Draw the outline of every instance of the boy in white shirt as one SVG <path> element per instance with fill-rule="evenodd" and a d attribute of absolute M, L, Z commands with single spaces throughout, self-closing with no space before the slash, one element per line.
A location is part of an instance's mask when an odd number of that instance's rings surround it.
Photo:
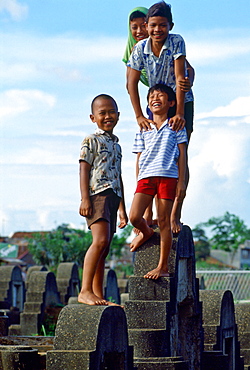
<path fill-rule="evenodd" d="M 157 195 L 157 207 L 158 223 L 160 230 L 160 257 L 158 265 L 155 269 L 147 273 L 144 277 L 152 279 L 169 276 L 168 267 L 168 259 L 172 243 L 172 235 L 170 218 L 174 200 L 178 202 L 182 202 L 186 193 L 186 184 L 185 180 L 186 170 L 186 156 L 187 134 L 185 128 L 177 132 L 175 132 L 169 123 L 168 114 L 169 108 L 174 106 L 175 102 L 175 94 L 171 88 L 163 84 L 157 84 L 149 89 L 148 96 L 148 105 L 153 114 L 153 119 L 155 126 L 152 125 L 151 130 L 144 130 L 137 133 L 133 149 L 133 153 L 137 153 L 138 168 L 139 170 L 137 187 L 132 204 L 129 217 L 133 226 L 140 231 L 130 245 L 131 251 L 135 251 L 138 247 L 150 238 L 154 233 L 153 229 L 149 227 L 143 216 L 146 209 L 152 201 L 155 195 Z"/>

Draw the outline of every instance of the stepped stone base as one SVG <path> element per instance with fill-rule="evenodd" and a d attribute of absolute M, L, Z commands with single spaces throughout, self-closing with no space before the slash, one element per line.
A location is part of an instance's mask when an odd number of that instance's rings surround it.
<path fill-rule="evenodd" d="M 141 300 L 145 301 L 149 300 L 158 301 L 170 301 L 170 278 L 160 278 L 156 280 L 145 279 L 144 277 L 132 276 L 129 279 L 129 300 Z"/>
<path fill-rule="evenodd" d="M 134 358 L 134 367 L 135 365 L 137 370 L 188 370 L 189 368 L 187 362 L 183 361 L 184 360 L 180 357 L 162 357 L 158 358 L 151 358 L 147 359 L 143 358 Z"/>
<path fill-rule="evenodd" d="M 127 301 L 125 304 L 125 309 L 127 317 L 128 327 L 130 329 L 140 329 L 138 328 L 144 329 L 148 328 L 153 329 L 166 329 L 166 314 L 167 310 L 165 301 Z"/>
<path fill-rule="evenodd" d="M 36 335 L 38 331 L 38 314 L 36 313 L 27 313 L 23 312 L 20 316 L 21 328 L 22 335 Z"/>
<path fill-rule="evenodd" d="M 166 330 L 162 330 L 156 329 L 157 330 L 143 329 L 138 330 L 134 329 L 129 329 L 129 342 L 134 348 L 134 356 L 139 358 L 160 357 L 165 357 L 166 355 L 165 345 L 166 339 Z M 138 347 L 138 342 L 140 344 Z"/>
<path fill-rule="evenodd" d="M 203 352 L 202 361 L 202 370 L 211 370 L 211 365 L 213 370 L 218 370 L 227 369 L 229 368 L 228 359 L 228 355 L 222 355 L 224 354 L 220 351 L 209 351 L 207 352 Z"/>
<path fill-rule="evenodd" d="M 244 363 L 246 364 L 250 364 L 250 349 L 242 349 L 240 350 L 241 356 L 245 357 L 244 358 Z"/>
<path fill-rule="evenodd" d="M 250 349 L 250 332 L 244 332 L 239 339 L 240 341 L 241 348 Z M 249 308 L 250 310 L 250 307 Z"/>
<path fill-rule="evenodd" d="M 38 351 L 28 346 L 9 346 L 1 345 L 0 350 L 0 369 L 3 370 L 28 369 L 31 370 L 36 370 L 41 369 Z"/>
<path fill-rule="evenodd" d="M 47 368 L 55 370 L 88 370 L 89 368 L 89 360 L 91 351 L 75 350 L 53 350 L 53 351 L 47 353 Z"/>
<path fill-rule="evenodd" d="M 217 329 L 217 325 L 203 325 L 204 333 L 204 343 L 207 344 L 216 344 L 217 339 L 216 335 Z"/>

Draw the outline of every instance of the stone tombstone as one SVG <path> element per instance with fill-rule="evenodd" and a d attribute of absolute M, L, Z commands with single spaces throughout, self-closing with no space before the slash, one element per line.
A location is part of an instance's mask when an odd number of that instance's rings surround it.
<path fill-rule="evenodd" d="M 80 289 L 80 282 L 78 268 L 77 264 L 72 262 L 63 262 L 58 265 L 56 279 L 58 290 L 60 294 L 60 299 L 63 304 L 67 304 L 70 297 L 77 297 L 79 293 Z"/>
<path fill-rule="evenodd" d="M 121 303 L 120 293 L 117 281 L 117 277 L 115 271 L 111 269 L 110 269 L 107 274 L 106 279 L 106 283 L 104 295 L 105 299 L 112 302 L 119 304 Z"/>
<path fill-rule="evenodd" d="M 22 335 L 31 335 L 38 334 L 40 331 L 43 324 L 44 326 L 44 318 L 46 310 L 52 307 L 61 309 L 61 304 L 54 273 L 47 271 L 35 271 L 30 275 L 29 282 L 29 288 L 26 295 L 26 301 L 24 306 L 24 310 L 20 318 L 21 329 Z"/>
<path fill-rule="evenodd" d="M 8 334 L 9 318 L 6 314 L 7 313 L 3 310 L 1 310 L 0 313 L 0 337 L 5 336 L 9 335 Z"/>
<path fill-rule="evenodd" d="M 199 299 L 199 282 L 195 274 L 195 252 L 193 239 L 191 229 L 184 224 L 179 235 L 176 250 L 175 276 L 171 282 L 170 305 L 170 313 L 169 317 L 170 323 L 170 348 L 172 356 L 182 356 L 189 364 L 189 370 L 200 370 L 201 362 L 201 351 L 203 343 L 202 316 L 202 305 Z"/>
<path fill-rule="evenodd" d="M 27 275 L 25 285 L 26 285 L 26 289 L 28 289 L 29 280 L 32 273 L 32 272 L 43 271 L 47 271 L 47 267 L 46 266 L 34 265 L 35 266 L 31 266 L 28 268 Z"/>
<path fill-rule="evenodd" d="M 63 308 L 59 316 L 55 334 L 54 349 L 47 352 L 47 357 L 46 370 L 105 370 L 133 370 L 132 348 L 128 346 L 128 339 L 126 315 L 123 309 L 119 306 L 93 306 L 81 304 L 75 305 L 68 305 Z"/>
<path fill-rule="evenodd" d="M 244 364 L 246 369 L 250 369 L 250 301 L 243 301 L 235 304 L 235 312 L 238 331 L 238 336 L 240 341 L 241 349 L 241 355 L 244 356 Z M 248 363 L 248 368 L 247 366 Z"/>
<path fill-rule="evenodd" d="M 139 370 L 165 370 L 169 369 L 188 370 L 188 362 L 184 360 L 182 356 L 172 356 L 170 352 L 170 324 L 169 320 L 170 314 L 170 289 L 175 271 L 175 259 L 176 255 L 175 248 L 172 248 L 169 260 L 170 277 L 162 277 L 156 280 L 150 279 L 145 279 L 144 275 L 158 265 L 160 250 L 159 243 L 160 241 L 159 230 L 157 227 L 153 236 L 136 250 L 134 261 L 134 276 L 130 276 L 128 286 L 129 294 L 124 303 L 128 324 L 129 342 L 134 348 L 134 365 Z"/>
<path fill-rule="evenodd" d="M 217 350 L 221 350 L 223 354 L 228 356 L 228 368 L 224 370 L 244 370 L 244 362 L 240 355 L 240 344 L 238 340 L 238 333 L 237 326 L 235 320 L 235 312 L 233 296 L 231 291 L 228 290 L 224 293 L 221 304 L 220 317 L 220 324 L 217 328 L 217 342 L 213 349 Z"/>
<path fill-rule="evenodd" d="M 0 370 L 17 370 L 21 369 L 30 370 L 37 370 L 40 368 L 38 350 L 34 349 L 29 346 L 9 345 L 0 345 Z"/>
<path fill-rule="evenodd" d="M 0 308 L 7 309 L 11 307 L 17 307 L 20 312 L 23 310 L 25 297 L 25 285 L 22 277 L 22 273 L 21 269 L 17 266 L 0 266 Z"/>

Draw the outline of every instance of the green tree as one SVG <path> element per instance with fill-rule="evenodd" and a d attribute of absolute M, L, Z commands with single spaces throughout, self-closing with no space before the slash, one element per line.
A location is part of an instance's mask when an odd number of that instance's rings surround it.
<path fill-rule="evenodd" d="M 45 265 L 54 271 L 56 271 L 58 264 L 62 262 L 75 262 L 81 266 L 83 262 L 85 254 L 92 242 L 92 236 L 90 231 L 86 231 L 70 228 L 68 224 L 63 224 L 56 229 L 49 232 L 43 232 L 34 234 L 33 238 L 28 240 L 28 248 L 33 257 L 34 261 L 38 264 Z M 122 256 L 122 249 L 125 244 L 128 237 L 131 234 L 132 226 L 128 225 L 125 229 L 123 229 L 120 236 L 115 234 L 112 242 L 110 255 L 112 254 L 118 257 Z"/>
<path fill-rule="evenodd" d="M 127 225 L 122 231 L 120 236 L 117 235 L 119 234 L 115 234 L 112 240 L 110 250 L 109 256 L 113 255 L 119 258 L 122 254 L 122 249 L 131 233 L 132 229 L 133 229 L 132 225 Z"/>
<path fill-rule="evenodd" d="M 206 259 L 210 254 L 210 244 L 205 232 L 201 227 L 197 225 L 192 231 L 193 236 L 194 240 L 195 250 L 195 256 L 196 260 L 206 260 Z"/>
<path fill-rule="evenodd" d="M 207 222 L 197 225 L 201 227 L 203 226 L 210 228 L 212 235 L 210 243 L 214 249 L 220 249 L 228 252 L 232 252 L 232 261 L 240 244 L 244 243 L 248 239 L 250 238 L 250 231 L 247 227 L 243 220 L 242 220 L 237 216 L 228 212 L 226 212 L 223 216 L 210 218 Z"/>
<path fill-rule="evenodd" d="M 36 233 L 33 238 L 34 239 L 29 240 L 28 248 L 36 263 L 48 266 L 54 269 L 57 268 L 58 264 L 62 262 L 75 262 L 81 265 L 83 261 L 85 254 L 91 243 L 92 239 L 91 233 L 76 229 L 71 229 L 68 225 L 64 224 L 56 229 L 46 233 Z"/>

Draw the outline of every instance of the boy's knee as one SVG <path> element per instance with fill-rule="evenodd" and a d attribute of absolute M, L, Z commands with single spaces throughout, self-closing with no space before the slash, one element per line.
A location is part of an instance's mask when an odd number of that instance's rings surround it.
<path fill-rule="evenodd" d="M 102 237 L 98 238 L 98 239 L 95 244 L 96 244 L 96 248 L 99 249 L 100 252 L 104 252 L 105 250 L 109 248 L 109 243 L 110 241 L 105 237 Z"/>
<path fill-rule="evenodd" d="M 158 220 L 157 221 L 160 229 L 167 229 L 171 230 L 170 220 L 169 220 L 166 218 L 158 218 Z"/>

